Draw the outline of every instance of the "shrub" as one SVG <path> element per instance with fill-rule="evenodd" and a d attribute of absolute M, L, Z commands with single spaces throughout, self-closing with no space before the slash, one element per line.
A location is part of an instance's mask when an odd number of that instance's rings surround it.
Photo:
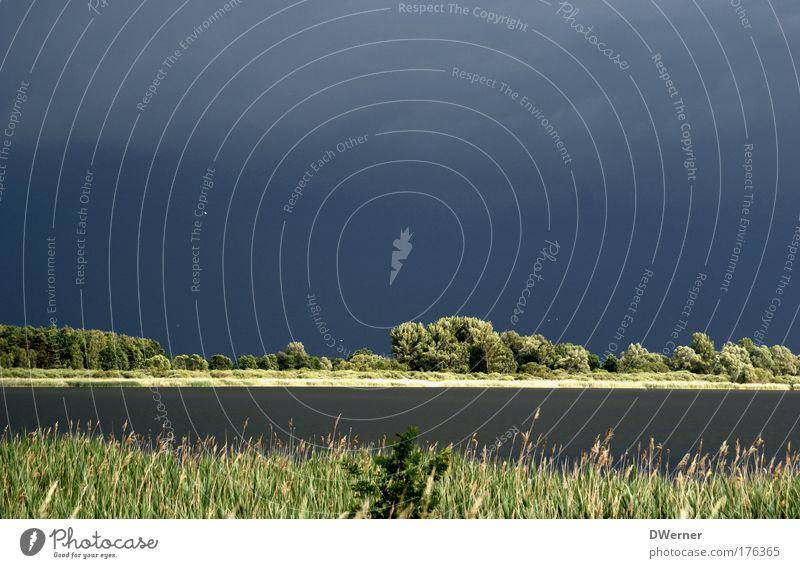
<path fill-rule="evenodd" d="M 779 375 L 798 375 L 798 362 L 796 357 L 787 347 L 776 345 L 769 348 L 773 363 L 773 373 Z"/>
<path fill-rule="evenodd" d="M 551 379 L 555 377 L 555 375 L 549 367 L 535 362 L 524 363 L 519 369 L 519 372 L 530 375 L 533 375 L 545 379 Z"/>
<path fill-rule="evenodd" d="M 617 373 L 619 370 L 619 361 L 617 357 L 613 354 L 609 354 L 605 359 L 603 363 L 602 368 L 611 373 Z"/>
<path fill-rule="evenodd" d="M 765 369 L 757 368 L 748 363 L 742 367 L 739 373 L 736 377 L 731 379 L 739 383 L 766 383 L 773 382 L 774 378 L 772 374 Z"/>
<path fill-rule="evenodd" d="M 625 372 L 668 372 L 669 368 L 664 357 L 659 354 L 650 352 L 639 343 L 635 343 L 630 345 L 619 360 L 619 370 Z"/>
<path fill-rule="evenodd" d="M 459 316 L 441 318 L 425 327 L 417 323 L 405 323 L 391 330 L 392 349 L 399 363 L 407 365 L 411 370 L 430 371 L 447 371 L 459 373 L 474 372 L 504 373 L 516 371 L 517 363 L 512 348 L 493 329 L 491 323 L 476 318 Z"/>
<path fill-rule="evenodd" d="M 278 370 L 279 368 L 277 360 L 277 356 L 274 354 L 265 354 L 265 355 L 257 359 L 257 365 L 259 369 L 264 370 Z"/>
<path fill-rule="evenodd" d="M 597 370 L 601 368 L 601 364 L 599 356 L 592 353 L 588 353 L 588 359 L 589 367 L 591 371 Z"/>
<path fill-rule="evenodd" d="M 203 357 L 197 354 L 192 354 L 191 356 L 181 355 L 176 356 L 173 360 L 173 368 L 178 370 L 201 371 L 205 371 L 209 370 L 209 364 Z"/>
<path fill-rule="evenodd" d="M 152 372 L 163 372 L 171 370 L 172 366 L 169 359 L 166 356 L 158 354 L 160 355 L 155 355 L 149 358 L 144 361 L 144 368 Z"/>
<path fill-rule="evenodd" d="M 296 368 L 308 367 L 309 357 L 305 350 L 303 343 L 297 341 L 293 341 L 288 344 L 285 351 L 288 356 L 294 359 Z"/>
<path fill-rule="evenodd" d="M 348 360 L 340 364 L 339 368 L 347 370 L 367 371 L 380 370 L 408 370 L 408 366 L 400 363 L 397 359 L 385 357 L 373 353 L 357 352 Z"/>
<path fill-rule="evenodd" d="M 435 453 L 426 453 L 414 444 L 418 434 L 418 429 L 414 427 L 398 435 L 397 439 L 390 442 L 393 451 L 387 455 L 379 455 L 373 458 L 370 467 L 365 468 L 358 462 L 354 461 L 347 464 L 349 474 L 356 478 L 352 485 L 355 499 L 351 508 L 351 516 L 364 516 L 370 518 L 425 518 L 439 505 L 440 493 L 436 485 L 450 466 L 451 458 L 451 448 Z"/>
<path fill-rule="evenodd" d="M 749 356 L 750 362 L 755 368 L 772 371 L 775 365 L 772 356 L 772 354 L 769 348 L 765 346 L 759 346 L 753 345 L 749 350 Z"/>
<path fill-rule="evenodd" d="M 232 360 L 228 356 L 220 354 L 215 354 L 209 359 L 208 364 L 209 369 L 214 370 L 229 370 L 233 369 L 233 364 Z"/>
<path fill-rule="evenodd" d="M 515 331 L 507 331 L 499 335 L 503 342 L 511 351 L 518 365 L 523 365 L 531 362 L 545 365 L 553 363 L 551 359 L 554 349 L 554 345 L 548 340 L 541 335 L 525 336 L 521 336 Z"/>
<path fill-rule="evenodd" d="M 571 373 L 588 373 L 590 369 L 588 355 L 588 351 L 582 346 L 569 343 L 563 343 L 556 346 L 551 357 L 552 361 L 551 367 L 555 370 L 561 369 Z"/>
<path fill-rule="evenodd" d="M 238 358 L 237 365 L 239 369 L 247 370 L 248 369 L 258 369 L 258 361 L 256 357 L 251 355 L 243 355 Z"/>

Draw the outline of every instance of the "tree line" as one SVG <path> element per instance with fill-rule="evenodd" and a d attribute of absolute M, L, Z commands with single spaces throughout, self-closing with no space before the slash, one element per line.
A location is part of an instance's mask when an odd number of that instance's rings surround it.
<path fill-rule="evenodd" d="M 670 357 L 649 351 L 639 343 L 632 343 L 618 358 L 612 354 L 602 360 L 582 346 L 571 343 L 554 343 L 540 334 L 522 335 L 515 331 L 496 332 L 490 322 L 471 317 L 442 317 L 427 325 L 414 322 L 404 323 L 390 330 L 392 356 L 378 355 L 366 348 L 357 350 L 346 359 L 309 355 L 301 342 L 291 341 L 283 351 L 259 356 L 242 354 L 236 361 L 225 355 L 215 354 L 207 359 L 197 354 L 167 357 L 161 345 L 155 340 L 102 331 L 62 328 L 0 325 L 0 368 L 81 369 L 111 371 L 145 370 L 155 372 L 178 370 L 198 371 L 243 369 L 278 370 L 308 369 L 312 370 L 405 371 L 464 373 L 518 373 L 549 377 L 561 374 L 619 373 L 686 371 L 700 375 L 723 375 L 736 382 L 751 383 L 769 382 L 779 377 L 800 375 L 800 358 L 785 347 L 758 345 L 748 338 L 725 343 L 719 351 L 707 333 L 693 333 L 689 345 L 676 347 Z"/>

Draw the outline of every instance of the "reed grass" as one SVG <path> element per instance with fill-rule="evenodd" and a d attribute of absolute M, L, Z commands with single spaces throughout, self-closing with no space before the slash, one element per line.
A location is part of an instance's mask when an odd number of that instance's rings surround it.
<path fill-rule="evenodd" d="M 219 444 L 213 440 L 148 443 L 134 435 L 105 439 L 87 431 L 60 433 L 56 429 L 21 435 L 5 434 L 0 443 L 0 518 L 335 518 L 345 516 L 353 504 L 352 481 L 345 465 L 360 459 L 368 471 L 374 454 L 388 449 L 359 446 L 351 436 L 330 436 L 316 446 L 303 441 L 286 444 L 274 438 L 267 453 L 260 439 L 246 444 Z M 594 447 L 569 464 L 526 432 L 510 440 L 514 460 L 494 458 L 472 441 L 454 454 L 450 468 L 437 484 L 442 498 L 432 517 L 447 518 L 800 518 L 800 479 L 797 455 L 790 450 L 781 461 L 768 460 L 759 441 L 750 447 L 724 444 L 717 452 L 686 455 L 672 470 L 666 466 L 665 451 L 653 442 L 629 456 L 613 457 L 610 432 L 596 440 Z"/>

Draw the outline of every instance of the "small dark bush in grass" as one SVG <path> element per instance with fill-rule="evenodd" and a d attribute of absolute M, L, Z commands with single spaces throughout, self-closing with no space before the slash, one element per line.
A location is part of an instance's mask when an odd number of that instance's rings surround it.
<path fill-rule="evenodd" d="M 522 365 L 519 370 L 520 373 L 537 376 L 544 379 L 551 379 L 555 378 L 555 373 L 549 368 L 541 364 L 533 362 L 529 362 Z"/>
<path fill-rule="evenodd" d="M 351 511 L 351 516 L 363 516 L 371 518 L 424 518 L 439 505 L 440 494 L 435 484 L 445 473 L 451 464 L 451 452 L 449 448 L 443 451 L 427 453 L 414 444 L 418 434 L 418 428 L 412 427 L 390 442 L 392 454 L 375 456 L 366 470 L 360 462 L 350 462 L 347 467 L 350 474 L 357 479 L 352 485 L 355 498 Z"/>

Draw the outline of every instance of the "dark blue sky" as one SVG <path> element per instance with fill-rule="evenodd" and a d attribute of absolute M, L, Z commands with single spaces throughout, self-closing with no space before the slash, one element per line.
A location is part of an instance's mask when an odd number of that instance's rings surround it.
<path fill-rule="evenodd" d="M 718 342 L 750 335 L 800 351 L 796 318 L 800 301 L 800 274 L 794 276 L 792 243 L 800 239 L 800 161 L 798 56 L 800 5 L 789 0 L 738 1 L 516 1 L 433 5 L 435 12 L 415 13 L 415 4 L 359 1 L 131 1 L 51 3 L 0 1 L 0 239 L 3 250 L 0 322 L 99 327 L 159 339 L 173 352 L 244 353 L 280 350 L 292 336 L 317 354 L 333 356 L 365 345 L 386 352 L 389 327 L 405 320 L 427 321 L 455 313 L 491 319 L 497 327 L 585 344 L 596 353 L 617 352 L 636 340 L 656 351 L 689 341 L 690 331 L 706 329 Z M 408 227 L 411 249 L 394 249 Z"/>

